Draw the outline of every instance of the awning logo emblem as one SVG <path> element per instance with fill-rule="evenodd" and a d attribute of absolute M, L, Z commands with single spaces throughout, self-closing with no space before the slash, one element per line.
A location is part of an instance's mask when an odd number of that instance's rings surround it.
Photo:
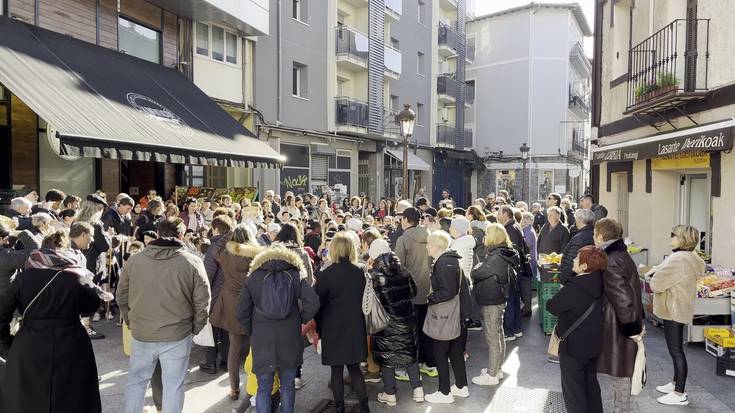
<path fill-rule="evenodd" d="M 151 118 L 163 123 L 175 133 L 190 136 L 192 135 L 192 130 L 182 119 L 171 110 L 149 97 L 138 93 L 131 92 L 126 95 L 128 101 L 131 106 L 145 114 Z"/>

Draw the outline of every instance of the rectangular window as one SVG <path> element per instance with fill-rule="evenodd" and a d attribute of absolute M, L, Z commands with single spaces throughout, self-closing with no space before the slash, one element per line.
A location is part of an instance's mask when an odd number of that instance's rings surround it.
<path fill-rule="evenodd" d="M 212 59 L 219 61 L 224 61 L 224 54 L 225 48 L 224 44 L 225 40 L 225 33 L 223 28 L 215 26 L 212 26 Z"/>
<path fill-rule="evenodd" d="M 420 52 L 417 52 L 417 73 L 423 75 L 425 75 L 425 57 L 424 53 Z"/>
<path fill-rule="evenodd" d="M 160 63 L 161 59 L 161 33 L 157 31 L 133 22 L 122 17 L 118 17 L 118 43 L 119 51 L 154 63 Z"/>
<path fill-rule="evenodd" d="M 208 166 L 206 169 L 206 178 L 207 186 L 213 188 L 227 188 L 227 167 Z"/>
<path fill-rule="evenodd" d="M 402 110 L 400 108 L 399 97 L 395 95 L 390 95 L 390 109 L 394 111 L 398 111 Z"/>
<path fill-rule="evenodd" d="M 295 62 L 294 61 L 292 72 L 292 94 L 297 97 L 308 98 L 308 86 L 307 81 L 308 77 L 308 69 L 305 65 Z"/>
<path fill-rule="evenodd" d="M 300 20 L 301 12 L 301 1 L 299 0 L 293 0 L 292 9 L 292 18 L 299 20 Z"/>
<path fill-rule="evenodd" d="M 200 187 L 204 186 L 205 180 L 205 170 L 204 166 L 198 165 L 185 165 L 184 168 L 184 183 L 188 186 L 195 186 Z"/>
<path fill-rule="evenodd" d="M 209 26 L 206 24 L 197 22 L 196 27 L 196 52 L 197 54 L 209 57 Z"/>
<path fill-rule="evenodd" d="M 235 33 L 226 32 L 226 60 L 228 63 L 237 64 L 238 37 Z"/>
<path fill-rule="evenodd" d="M 424 1 L 420 0 L 418 2 L 418 23 L 423 24 L 427 23 L 426 22 L 426 6 Z"/>
<path fill-rule="evenodd" d="M 302 22 L 306 23 L 308 19 L 308 0 L 293 0 L 292 7 L 292 18 Z"/>
<path fill-rule="evenodd" d="M 424 112 L 424 104 L 420 103 L 416 103 L 416 115 L 415 124 L 418 125 L 422 125 L 421 121 L 423 120 L 425 115 Z"/>
<path fill-rule="evenodd" d="M 391 37 L 390 40 L 390 46 L 397 50 L 400 50 L 400 44 L 399 40 L 396 39 Z"/>

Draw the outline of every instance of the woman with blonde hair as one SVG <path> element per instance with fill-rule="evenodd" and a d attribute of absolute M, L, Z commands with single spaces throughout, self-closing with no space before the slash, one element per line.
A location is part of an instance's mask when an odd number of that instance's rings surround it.
<path fill-rule="evenodd" d="M 662 263 L 654 267 L 645 275 L 650 278 L 650 288 L 654 291 L 653 304 L 654 315 L 663 320 L 666 343 L 674 365 L 674 378 L 672 382 L 657 387 L 656 390 L 666 395 L 657 399 L 659 403 L 670 405 L 688 405 L 689 401 L 685 389 L 688 366 L 683 348 L 683 328 L 693 320 L 694 303 L 696 298 L 696 278 L 704 273 L 705 263 L 694 251 L 699 243 L 699 231 L 694 227 L 687 225 L 676 225 L 670 233 L 671 245 L 673 252 Z"/>
<path fill-rule="evenodd" d="M 367 393 L 363 374 L 360 369 L 360 363 L 367 360 L 367 334 L 362 305 L 363 294 L 366 281 L 365 270 L 358 265 L 357 244 L 352 237 L 345 232 L 338 232 L 331 241 L 328 252 L 331 265 L 321 271 L 313 287 L 320 299 L 321 306 L 315 318 L 322 343 L 322 363 L 331 367 L 331 378 L 332 390 L 337 412 L 345 413 L 343 371 L 346 366 L 351 378 L 353 388 L 359 396 L 359 413 L 369 413 Z"/>
<path fill-rule="evenodd" d="M 517 275 L 517 270 L 520 264 L 520 259 L 517 252 L 513 247 L 504 226 L 498 223 L 492 223 L 487 227 L 484 242 L 486 249 L 486 255 L 480 258 L 480 265 L 472 270 L 471 276 L 473 281 L 473 295 L 475 300 L 482 308 L 484 332 L 489 352 L 488 368 L 482 370 L 480 375 L 472 379 L 473 383 L 483 386 L 498 385 L 502 377 L 501 367 L 505 357 L 506 346 L 503 327 L 503 317 L 510 290 Z"/>

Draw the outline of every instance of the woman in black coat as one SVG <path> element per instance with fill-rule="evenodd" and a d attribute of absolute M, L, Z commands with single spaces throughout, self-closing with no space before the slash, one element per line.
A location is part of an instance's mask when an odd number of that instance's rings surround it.
<path fill-rule="evenodd" d="M 354 240 L 344 232 L 338 232 L 329 245 L 329 259 L 333 263 L 321 271 L 313 287 L 320 299 L 321 306 L 316 317 L 317 327 L 322 343 L 322 363 L 331 367 L 331 384 L 337 412 L 344 412 L 344 380 L 342 374 L 346 365 L 350 375 L 353 388 L 360 397 L 359 413 L 369 412 L 367 394 L 363 375 L 358 364 L 367 360 L 367 333 L 362 306 L 363 294 L 366 281 L 364 269 L 357 265 L 357 247 Z"/>
<path fill-rule="evenodd" d="M 388 242 L 382 239 L 377 239 L 370 244 L 368 264 L 370 268 L 369 273 L 374 291 L 389 317 L 389 323 L 384 330 L 372 336 L 372 350 L 375 362 L 380 366 L 383 378 L 384 392 L 378 395 L 378 401 L 392 406 L 396 405 L 396 388 L 395 369 L 405 369 L 410 379 L 415 401 L 423 401 L 424 396 L 418 364 L 416 320 L 416 315 L 412 300 L 416 295 L 416 286 L 414 280 L 402 267 L 396 254 L 391 251 Z"/>
<path fill-rule="evenodd" d="M 28 268 L 20 274 L 0 298 L 0 352 L 4 356 L 10 339 L 7 328 L 16 310 L 25 314 L 23 324 L 15 338 L 7 356 L 7 363 L 0 380 L 0 411 L 7 413 L 52 413 L 77 412 L 94 413 L 101 412 L 101 406 L 96 362 L 91 342 L 84 328 L 79 321 L 80 314 L 92 312 L 99 306 L 100 301 L 95 291 L 80 283 L 78 272 L 84 271 L 84 257 L 69 249 L 69 238 L 62 230 L 48 236 L 44 242 L 44 248 L 33 253 L 31 257 L 36 262 L 53 263 L 45 268 Z M 36 301 L 29 307 L 30 302 L 38 295 Z"/>
<path fill-rule="evenodd" d="M 597 380 L 597 362 L 602 350 L 603 318 L 601 298 L 603 294 L 603 282 L 602 273 L 607 267 L 607 256 L 604 251 L 593 246 L 587 246 L 580 249 L 573 261 L 573 270 L 577 275 L 569 280 L 555 296 L 547 302 L 547 310 L 558 317 L 555 333 L 560 337 L 568 335 L 559 345 L 559 355 L 562 391 L 568 413 L 603 413 L 599 382 Z M 587 312 L 590 307 L 592 310 L 575 330 L 569 332 L 570 327 Z"/>

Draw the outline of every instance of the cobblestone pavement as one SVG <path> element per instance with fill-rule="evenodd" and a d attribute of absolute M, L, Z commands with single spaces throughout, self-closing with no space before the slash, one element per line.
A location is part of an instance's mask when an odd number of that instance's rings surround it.
<path fill-rule="evenodd" d="M 524 337 L 509 344 L 507 359 L 503 367 L 506 377 L 499 386 L 491 388 L 470 384 L 470 399 L 459 400 L 452 406 L 442 406 L 414 403 L 411 399 L 408 383 L 398 385 L 398 407 L 388 407 L 377 402 L 376 395 L 383 387 L 379 384 L 368 384 L 372 412 L 431 413 L 467 412 L 478 413 L 504 413 L 563 412 L 558 366 L 545 361 L 545 352 L 548 338 L 541 331 L 535 315 L 533 319 L 525 321 Z M 735 378 L 715 376 L 715 359 L 706 354 L 701 344 L 686 345 L 686 350 L 689 366 L 687 389 L 691 403 L 689 407 L 668 407 L 657 404 L 655 386 L 667 382 L 673 374 L 671 362 L 664 342 L 662 330 L 648 325 L 649 333 L 646 339 L 648 365 L 648 384 L 636 401 L 638 410 L 648 412 L 735 412 Z M 107 335 L 106 339 L 94 342 L 101 382 L 100 386 L 104 412 L 117 413 L 122 411 L 124 390 L 126 380 L 127 358 L 123 355 L 120 330 L 113 322 L 100 321 L 94 325 L 97 330 Z M 186 387 L 185 412 L 200 413 L 230 413 L 237 403 L 228 399 L 228 379 L 225 371 L 214 376 L 199 372 L 197 365 L 203 359 L 201 348 L 194 347 L 191 360 L 191 368 Z M 296 412 L 310 412 L 317 403 L 332 397 L 327 385 L 329 369 L 321 365 L 320 356 L 311 348 L 305 351 L 304 372 L 306 386 L 297 392 Z M 487 361 L 487 349 L 481 332 L 471 330 L 468 345 L 471 356 L 467 363 L 468 379 L 480 373 Z M 612 411 L 611 383 L 600 374 L 605 411 Z M 424 377 L 424 387 L 427 393 L 436 391 L 438 380 Z M 153 405 L 148 391 L 147 405 Z"/>

